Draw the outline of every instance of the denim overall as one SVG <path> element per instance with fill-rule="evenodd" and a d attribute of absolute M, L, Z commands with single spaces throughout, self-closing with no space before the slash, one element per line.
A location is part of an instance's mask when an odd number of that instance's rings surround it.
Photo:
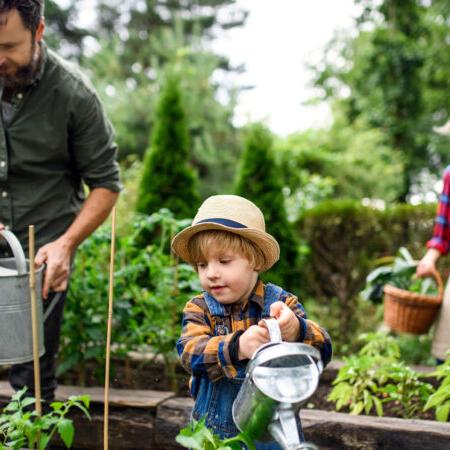
<path fill-rule="evenodd" d="M 192 382 L 192 393 L 195 399 L 195 403 L 192 416 L 197 421 L 206 416 L 206 426 L 222 438 L 228 438 L 237 435 L 239 431 L 232 418 L 232 405 L 245 378 L 245 365 L 238 368 L 238 372 L 236 378 L 222 378 L 214 383 L 207 376 L 194 376 Z M 224 324 L 225 312 L 224 306 L 218 302 L 205 291 L 204 297 L 214 322 L 214 336 L 229 334 L 229 331 Z M 268 283 L 265 287 L 264 310 L 260 313 L 262 319 L 270 317 L 270 305 L 277 301 L 285 301 L 288 293 L 278 286 Z M 266 443 L 256 442 L 256 450 L 282 450 L 276 441 Z M 249 302 L 249 308 L 260 309 L 256 304 Z M 299 432 L 301 440 L 304 441 L 299 418 Z"/>

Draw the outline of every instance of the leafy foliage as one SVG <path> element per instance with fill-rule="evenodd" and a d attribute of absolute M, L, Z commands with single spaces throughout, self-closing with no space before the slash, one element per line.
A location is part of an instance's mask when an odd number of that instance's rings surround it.
<path fill-rule="evenodd" d="M 131 350 L 151 350 L 156 355 L 163 355 L 166 362 L 167 375 L 172 376 L 173 365 L 176 358 L 174 347 L 180 332 L 182 308 L 189 297 L 200 289 L 195 271 L 189 266 L 172 259 L 168 250 L 168 243 L 176 232 L 187 225 L 187 221 L 177 221 L 167 209 L 149 216 L 137 216 L 128 228 L 129 236 L 117 236 L 116 247 L 116 270 L 114 276 L 114 303 L 112 340 L 114 344 L 113 352 L 116 356 L 125 355 Z M 60 374 L 75 367 L 79 374 L 78 384 L 84 384 L 85 365 L 88 360 L 103 361 L 106 336 L 106 323 L 108 299 L 108 273 L 110 242 L 110 230 L 104 226 L 82 244 L 77 253 L 75 271 L 72 277 L 68 302 L 62 329 L 63 343 L 60 355 L 61 363 L 58 368 Z M 142 245 L 142 234 L 158 236 L 150 245 Z"/>
<path fill-rule="evenodd" d="M 256 450 L 255 446 L 248 436 L 244 433 L 240 433 L 235 437 L 222 440 L 216 435 L 215 435 L 205 426 L 205 417 L 198 422 L 194 420 L 191 424 L 181 430 L 179 434 L 177 435 L 176 440 L 182 447 L 189 448 L 196 450 L 239 450 L 243 448 L 241 444 L 245 444 L 249 450 Z"/>
<path fill-rule="evenodd" d="M 284 139 L 280 139 L 275 143 L 276 156 L 281 166 L 280 174 L 285 188 L 290 215 L 294 220 L 298 220 L 302 214 L 320 201 L 337 198 L 368 199 L 381 199 L 388 203 L 394 202 L 402 190 L 403 163 L 401 157 L 395 153 L 385 144 L 383 134 L 378 130 L 369 128 L 360 120 L 352 124 L 341 114 L 335 111 L 333 124 L 329 129 L 311 130 L 294 134 Z"/>
<path fill-rule="evenodd" d="M 383 134 L 386 145 L 403 158 L 405 168 L 403 180 L 403 191 L 397 199 L 406 200 L 412 184 L 416 182 L 421 171 L 426 167 L 432 172 L 440 171 L 447 160 L 442 139 L 434 135 L 432 129 L 433 125 L 441 125 L 448 116 L 449 106 L 448 94 L 449 86 L 448 44 L 442 38 L 448 34 L 448 21 L 449 13 L 448 2 L 431 2 L 427 4 L 413 0 L 382 0 L 358 0 L 362 6 L 361 13 L 357 20 L 357 35 L 338 35 L 329 46 L 321 63 L 315 65 L 315 85 L 321 88 L 325 98 L 332 99 L 339 110 L 343 111 L 351 124 L 361 119 L 366 123 L 368 128 L 378 130 Z"/>
<path fill-rule="evenodd" d="M 189 167 L 188 160 L 190 147 L 186 119 L 186 114 L 183 106 L 179 79 L 174 73 L 169 73 L 158 104 L 156 120 L 153 132 L 151 146 L 147 153 L 145 158 L 142 177 L 137 202 L 137 211 L 146 214 L 150 214 L 164 207 L 172 211 L 177 218 L 194 217 L 194 205 L 199 204 L 199 195 L 197 191 L 197 180 L 193 169 Z"/>
<path fill-rule="evenodd" d="M 329 395 L 328 400 L 336 402 L 336 409 L 339 410 L 343 407 L 348 407 L 351 414 L 369 413 L 374 409 L 379 417 L 383 415 L 383 405 L 389 403 L 396 409 L 398 414 L 408 418 L 412 417 L 422 410 L 433 389 L 431 385 L 420 380 L 420 375 L 399 360 L 400 352 L 398 345 L 392 337 L 384 333 L 361 335 L 359 338 L 367 342 L 358 354 L 345 359 L 345 364 L 340 370 L 336 378 L 333 382 L 334 387 Z"/>
<path fill-rule="evenodd" d="M 275 237 L 279 244 L 281 253 L 280 259 L 272 269 L 263 275 L 267 280 L 293 290 L 298 282 L 298 243 L 293 232 L 292 226 L 288 220 L 283 196 L 279 170 L 274 157 L 272 147 L 272 137 L 269 131 L 261 124 L 254 124 L 250 128 L 246 137 L 245 144 L 235 190 L 236 194 L 244 196 L 255 203 L 262 211 L 265 218 L 267 231 Z"/>
<path fill-rule="evenodd" d="M 383 296 L 383 289 L 386 283 L 402 289 L 428 295 L 437 295 L 438 291 L 436 283 L 433 279 L 429 278 L 422 279 L 414 277 L 418 261 L 414 260 L 409 252 L 405 247 L 401 247 L 396 257 L 383 257 L 376 262 L 382 264 L 367 275 L 365 288 L 361 295 L 366 299 L 377 303 L 381 303 Z"/>
<path fill-rule="evenodd" d="M 416 205 L 393 205 L 383 210 L 377 210 L 371 207 L 363 206 L 360 202 L 343 199 L 323 202 L 306 212 L 296 225 L 297 235 L 302 236 L 311 250 L 301 268 L 305 278 L 301 285 L 303 296 L 311 298 L 328 311 L 322 319 L 319 314 L 318 321 L 325 326 L 333 337 L 336 347 L 348 349 L 354 335 L 367 330 L 371 320 L 377 320 L 374 312 L 362 316 L 358 311 L 370 309 L 371 305 L 362 306 L 359 301 L 359 293 L 363 289 L 366 277 L 373 267 L 373 261 L 377 258 L 393 254 L 402 246 L 407 246 L 416 258 L 423 253 L 423 245 L 431 234 L 434 221 L 436 206 L 432 204 Z"/>
<path fill-rule="evenodd" d="M 19 450 L 25 445 L 31 449 L 37 448 L 43 450 L 47 448 L 51 439 L 57 432 L 68 449 L 72 446 L 74 435 L 74 429 L 72 421 L 66 417 L 69 411 L 74 408 L 79 408 L 89 419 L 90 417 L 88 410 L 90 401 L 89 396 L 72 396 L 65 402 L 54 402 L 50 405 L 53 410 L 43 415 L 38 415 L 37 411 L 31 411 L 30 407 L 35 404 L 36 400 L 31 397 L 25 396 L 27 388 L 25 387 L 13 395 L 10 403 L 4 408 L 0 418 L 0 450 Z"/>
<path fill-rule="evenodd" d="M 442 381 L 441 382 L 438 388 L 429 398 L 425 406 L 425 410 L 435 408 L 436 420 L 445 422 L 449 419 L 450 413 L 450 355 L 444 363 L 439 365 L 435 371 L 430 374 L 431 375 Z"/>

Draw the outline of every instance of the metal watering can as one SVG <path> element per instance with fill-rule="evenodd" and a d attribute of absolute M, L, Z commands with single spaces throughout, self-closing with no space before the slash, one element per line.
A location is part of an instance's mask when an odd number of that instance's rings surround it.
<path fill-rule="evenodd" d="M 15 364 L 33 361 L 32 323 L 29 276 L 28 272 L 30 265 L 18 240 L 12 232 L 3 229 L 0 234 L 8 243 L 13 253 L 13 257 L 0 259 L 0 364 Z M 43 316 L 42 287 L 44 265 L 35 270 L 38 332 L 39 342 L 39 357 L 45 353 L 43 334 L 43 324 L 59 299 L 61 295 L 56 295 Z"/>
<path fill-rule="evenodd" d="M 300 442 L 297 419 L 301 404 L 315 392 L 323 366 L 319 351 L 308 344 L 282 342 L 281 334 L 277 321 L 269 318 L 266 322 L 269 331 L 271 342 L 260 347 L 252 357 L 247 366 L 245 379 L 233 404 L 232 413 L 234 421 L 239 430 L 245 433 L 254 440 L 265 441 L 275 439 L 283 449 L 288 450 L 316 448 L 312 445 Z"/>

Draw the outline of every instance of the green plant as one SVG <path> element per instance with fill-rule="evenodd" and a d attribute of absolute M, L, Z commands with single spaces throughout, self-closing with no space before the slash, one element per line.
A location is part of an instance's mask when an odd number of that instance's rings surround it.
<path fill-rule="evenodd" d="M 244 433 L 239 433 L 237 436 L 223 440 L 208 429 L 205 424 L 205 420 L 204 418 L 197 422 L 194 420 L 187 427 L 183 428 L 177 436 L 176 440 L 181 446 L 197 450 L 242 450 L 242 444 L 245 444 L 249 450 L 257 450 L 251 439 Z"/>
<path fill-rule="evenodd" d="M 440 380 L 442 380 L 438 388 L 429 398 L 424 408 L 425 411 L 431 408 L 435 408 L 435 415 L 437 420 L 445 422 L 448 420 L 450 413 L 450 351 L 449 356 L 443 364 L 439 365 L 435 371 L 430 374 Z"/>
<path fill-rule="evenodd" d="M 165 359 L 167 375 L 173 379 L 174 362 L 176 358 L 175 344 L 180 331 L 182 309 L 187 300 L 200 289 L 197 275 L 191 266 L 180 263 L 170 255 L 169 244 L 173 235 L 190 222 L 175 219 L 170 211 L 163 209 L 149 216 L 135 214 L 127 229 L 128 234 L 116 236 L 116 270 L 114 276 L 114 301 L 112 339 L 114 343 L 113 352 L 114 357 L 125 357 L 131 351 L 150 351 L 156 355 L 162 355 Z M 110 240 L 110 230 L 104 226 L 81 245 L 77 252 L 75 271 L 72 277 L 68 303 L 66 307 L 62 331 L 63 341 L 58 369 L 59 375 L 70 370 L 76 370 L 78 385 L 84 385 L 87 363 L 91 361 L 101 362 L 104 357 L 106 327 Z M 150 245 L 145 245 L 145 235 L 153 234 L 155 238 Z M 103 376 L 100 370 L 95 374 L 100 380 Z"/>
<path fill-rule="evenodd" d="M 416 269 L 417 263 L 405 247 L 401 247 L 395 257 L 385 257 L 381 258 L 376 261 L 376 265 L 382 264 L 367 275 L 365 288 L 361 293 L 364 299 L 378 303 L 382 301 L 383 297 L 383 289 L 385 284 L 389 284 L 405 290 L 430 295 L 438 295 L 437 286 L 434 280 L 430 278 L 423 279 L 414 277 Z"/>
<path fill-rule="evenodd" d="M 421 381 L 419 373 L 407 366 L 402 362 L 399 361 L 394 363 L 379 367 L 377 370 L 379 379 L 381 385 L 379 391 L 384 399 L 383 403 L 390 403 L 394 411 L 399 415 L 406 418 L 412 418 L 422 410 L 429 397 L 433 392 L 433 387 L 429 384 Z"/>
<path fill-rule="evenodd" d="M 67 448 L 71 447 L 74 435 L 74 429 L 72 421 L 66 417 L 69 411 L 73 408 L 78 408 L 90 419 L 89 413 L 87 409 L 89 406 L 89 396 L 72 396 L 65 402 L 54 402 L 50 404 L 52 411 L 42 415 L 38 415 L 37 411 L 30 411 L 30 407 L 35 404 L 36 400 L 34 398 L 25 396 L 27 388 L 23 388 L 12 396 L 11 402 L 4 408 L 0 418 L 0 450 L 19 450 L 25 445 L 30 449 L 37 449 L 42 450 L 46 449 L 52 437 L 58 433 Z"/>
<path fill-rule="evenodd" d="M 180 77 L 169 71 L 161 91 L 156 112 L 154 127 L 152 131 L 151 145 L 145 156 L 141 181 L 140 182 L 136 207 L 137 211 L 144 214 L 151 214 L 163 208 L 169 208 L 175 216 L 180 219 L 193 216 L 200 199 L 197 187 L 198 180 L 195 172 L 189 164 L 189 155 L 191 147 L 186 113 L 183 103 Z"/>
<path fill-rule="evenodd" d="M 268 272 L 262 274 L 262 279 L 281 285 L 289 290 L 297 291 L 301 274 L 299 270 L 299 249 L 300 245 L 294 233 L 293 226 L 288 220 L 283 193 L 280 171 L 276 161 L 272 145 L 273 139 L 271 132 L 261 123 L 257 123 L 250 126 L 245 137 L 244 147 L 236 180 L 235 193 L 243 196 L 254 202 L 263 212 L 266 223 L 267 231 L 275 237 L 279 244 L 282 257 Z"/>
<path fill-rule="evenodd" d="M 367 341 L 358 354 L 345 359 L 345 365 L 340 369 L 336 378 L 333 382 L 334 386 L 327 399 L 335 402 L 337 411 L 344 407 L 348 407 L 351 414 L 359 414 L 364 411 L 367 415 L 374 409 L 378 416 L 383 416 L 383 405 L 388 403 L 403 417 L 412 417 L 422 409 L 429 395 L 434 391 L 430 384 L 422 382 L 419 378 L 419 374 L 408 367 L 398 360 L 400 356 L 400 350 L 394 338 L 384 333 L 361 335 L 359 339 Z"/>

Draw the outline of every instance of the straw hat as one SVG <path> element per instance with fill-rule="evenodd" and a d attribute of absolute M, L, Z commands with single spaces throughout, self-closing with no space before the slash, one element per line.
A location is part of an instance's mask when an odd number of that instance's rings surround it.
<path fill-rule="evenodd" d="M 440 127 L 433 127 L 433 130 L 438 133 L 442 135 L 445 135 L 450 136 L 450 120 Z"/>
<path fill-rule="evenodd" d="M 201 231 L 210 230 L 224 230 L 242 236 L 254 243 L 262 252 L 265 257 L 266 262 L 260 270 L 265 271 L 269 269 L 279 258 L 280 250 L 276 239 L 265 231 L 265 224 L 264 217 L 260 209 L 252 202 L 244 198 L 233 195 L 216 195 L 206 199 L 200 207 L 191 225 L 176 235 L 172 241 L 172 249 L 179 257 L 186 261 L 190 262 L 188 247 L 188 243 L 191 237 Z"/>

